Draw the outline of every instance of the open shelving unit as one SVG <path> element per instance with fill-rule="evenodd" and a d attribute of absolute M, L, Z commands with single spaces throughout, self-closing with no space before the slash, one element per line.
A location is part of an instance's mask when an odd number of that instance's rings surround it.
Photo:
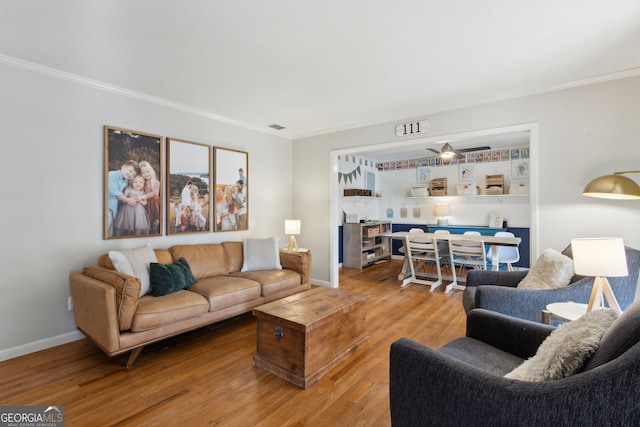
<path fill-rule="evenodd" d="M 391 246 L 388 237 L 381 235 L 391 231 L 391 221 L 369 221 L 361 223 L 345 223 L 343 227 L 343 267 L 350 268 L 360 269 L 376 262 L 383 260 L 390 259 L 391 255 Z"/>

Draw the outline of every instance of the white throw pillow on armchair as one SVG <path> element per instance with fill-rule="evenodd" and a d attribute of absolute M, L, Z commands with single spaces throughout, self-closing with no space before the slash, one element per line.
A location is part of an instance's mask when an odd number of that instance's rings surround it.
<path fill-rule="evenodd" d="M 518 288 L 533 289 L 555 289 L 567 286 L 574 274 L 574 264 L 572 259 L 553 249 L 549 248 L 544 250 L 541 255 L 527 274 L 518 284 Z"/>

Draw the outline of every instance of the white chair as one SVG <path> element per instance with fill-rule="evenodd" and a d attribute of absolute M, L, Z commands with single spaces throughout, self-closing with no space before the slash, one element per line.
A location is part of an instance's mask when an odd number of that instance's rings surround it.
<path fill-rule="evenodd" d="M 412 233 L 413 235 L 406 235 L 404 245 L 407 252 L 406 256 L 410 267 L 410 276 L 404 279 L 401 286 L 404 287 L 411 283 L 423 284 L 431 286 L 431 292 L 442 284 L 442 277 L 440 265 L 441 257 L 438 252 L 438 244 L 435 238 L 431 238 L 423 237 L 416 233 Z M 421 267 L 431 262 L 434 263 L 437 271 L 437 282 L 429 281 L 417 278 L 416 273 Z"/>
<path fill-rule="evenodd" d="M 513 271 L 513 265 L 511 264 L 518 262 L 520 258 L 519 249 L 517 246 L 498 246 L 498 260 L 499 264 L 506 264 L 509 271 Z M 515 237 L 513 233 L 509 232 L 501 232 L 495 232 L 495 237 Z M 492 248 L 490 247 L 486 253 L 486 259 L 491 260 L 493 265 L 492 256 Z"/>
<path fill-rule="evenodd" d="M 475 269 L 486 270 L 486 257 L 483 239 L 477 240 L 451 239 L 449 242 L 449 251 L 452 275 L 453 279 L 452 283 L 446 286 L 445 293 L 453 289 L 465 289 L 465 286 L 457 284 L 456 269 L 456 265 L 460 265 L 461 270 L 465 266 L 470 266 Z"/>
<path fill-rule="evenodd" d="M 439 254 L 446 264 L 449 265 L 449 249 L 448 242 L 444 241 L 438 243 L 438 250 Z M 438 237 L 438 235 L 448 235 L 451 233 L 447 230 L 435 230 L 434 233 L 436 236 L 436 240 Z"/>
<path fill-rule="evenodd" d="M 421 228 L 412 228 L 407 232 L 414 234 L 423 234 L 424 232 L 425 231 Z M 398 249 L 399 252 L 405 254 L 406 252 L 404 245 Z"/>

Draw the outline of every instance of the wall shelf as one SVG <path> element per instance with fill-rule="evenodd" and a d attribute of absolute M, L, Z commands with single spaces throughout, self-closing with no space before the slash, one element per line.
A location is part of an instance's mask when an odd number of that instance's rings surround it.
<path fill-rule="evenodd" d="M 370 196 L 342 196 L 343 199 L 350 199 L 355 202 L 365 201 L 365 205 L 366 204 L 372 201 L 379 200 L 384 200 L 380 197 Z"/>
<path fill-rule="evenodd" d="M 412 196 L 405 196 L 405 199 L 422 199 L 426 200 L 431 199 L 444 199 L 442 198 L 451 199 L 484 199 L 489 198 L 504 199 L 527 198 L 530 196 L 527 194 L 511 194 L 491 195 L 487 195 L 483 194 L 481 195 L 458 195 L 436 196 L 420 196 L 416 197 Z"/>

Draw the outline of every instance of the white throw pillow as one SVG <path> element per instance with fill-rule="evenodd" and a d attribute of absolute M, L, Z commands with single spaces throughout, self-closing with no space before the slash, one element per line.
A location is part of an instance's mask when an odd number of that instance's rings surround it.
<path fill-rule="evenodd" d="M 568 285 L 574 274 L 574 264 L 572 259 L 553 249 L 549 248 L 544 250 L 539 258 L 523 279 L 518 283 L 518 288 L 533 289 L 556 289 Z"/>
<path fill-rule="evenodd" d="M 135 249 L 116 251 L 109 251 L 108 255 L 115 269 L 122 273 L 133 276 L 139 279 L 141 283 L 140 297 L 150 292 L 151 288 L 150 281 L 150 275 L 149 271 L 151 262 L 158 262 L 153 248 L 148 244 Z"/>
<path fill-rule="evenodd" d="M 283 269 L 280 263 L 279 250 L 279 243 L 278 239 L 274 238 L 257 239 L 251 238 L 245 238 L 243 242 L 243 265 L 241 271 L 245 272 L 265 270 Z"/>
<path fill-rule="evenodd" d="M 537 353 L 505 376 L 506 378 L 537 382 L 548 381 L 568 377 L 579 371 L 585 363 L 597 349 L 604 334 L 618 317 L 618 312 L 608 309 L 598 309 L 586 314 L 575 320 L 561 325 L 544 340 L 538 349 Z"/>

